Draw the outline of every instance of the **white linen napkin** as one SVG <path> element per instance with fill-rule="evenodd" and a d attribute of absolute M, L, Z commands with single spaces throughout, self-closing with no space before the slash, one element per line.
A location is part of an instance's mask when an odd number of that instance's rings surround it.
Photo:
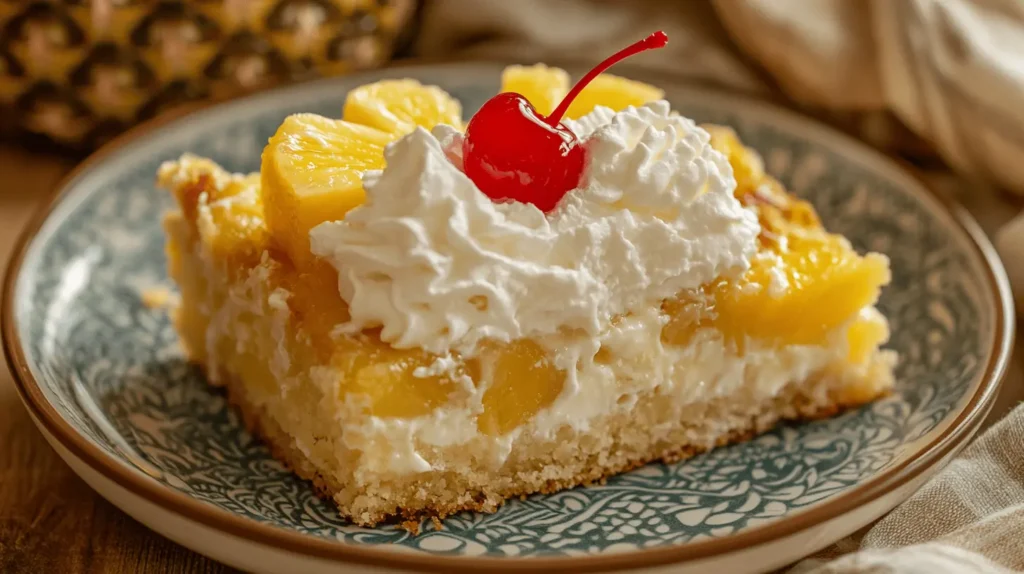
<path fill-rule="evenodd" d="M 887 149 L 919 154 L 922 142 L 955 169 L 1024 196 L 1024 2 L 1017 0 L 728 0 L 694 1 L 632 0 L 628 3 L 593 0 L 449 0 L 425 3 L 417 50 L 428 57 L 467 54 L 509 57 L 522 61 L 590 60 L 662 28 L 671 36 L 669 46 L 636 60 L 646 65 L 747 91 L 760 92 L 778 90 L 805 107 L 830 111 L 833 117 L 874 144 Z M 1019 309 L 1024 313 L 1024 218 L 1022 214 L 997 235 L 997 244 L 1014 284 Z"/>

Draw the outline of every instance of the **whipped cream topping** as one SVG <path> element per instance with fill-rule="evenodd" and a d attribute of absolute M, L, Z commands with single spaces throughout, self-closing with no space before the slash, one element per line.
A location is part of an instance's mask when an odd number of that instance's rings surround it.
<path fill-rule="evenodd" d="M 613 318 L 650 306 L 685 289 L 694 288 L 720 277 L 742 274 L 756 250 L 757 217 L 733 197 L 735 182 L 728 160 L 710 146 L 710 136 L 690 120 L 677 115 L 662 101 L 616 113 L 603 107 L 569 124 L 587 150 L 588 164 L 580 187 L 569 192 L 547 216 L 530 203 L 493 203 L 460 169 L 461 134 L 447 126 L 438 126 L 433 133 L 418 129 L 386 149 L 387 169 L 364 175 L 367 203 L 350 211 L 342 221 L 322 223 L 311 231 L 311 248 L 338 269 L 340 294 L 350 304 L 351 322 L 342 327 L 348 331 L 381 326 L 381 338 L 396 348 L 420 348 L 440 355 L 454 349 L 470 355 L 481 340 L 511 341 L 518 338 L 582 332 L 592 338 L 609 327 Z"/>

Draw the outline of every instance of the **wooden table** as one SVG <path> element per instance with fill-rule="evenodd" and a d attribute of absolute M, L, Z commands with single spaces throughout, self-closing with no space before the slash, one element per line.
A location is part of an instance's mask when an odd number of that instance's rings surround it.
<path fill-rule="evenodd" d="M 120 573 L 131 574 L 151 572 L 171 573 L 228 572 L 232 570 L 181 547 L 153 533 L 98 496 L 63 463 L 34 427 L 18 398 L 5 365 L 0 371 L 0 573 Z M 10 147 L 0 147 L 0 262 L 6 263 L 13 241 L 28 216 L 72 165 L 66 160 L 29 154 Z M 988 422 L 997 419 L 1024 399 L 1024 380 L 1020 359 L 1024 343 L 1020 343 L 1002 392 Z M 1014 208 L 996 195 L 980 194 L 971 197 L 968 206 L 989 231 L 1010 217 Z"/>
<path fill-rule="evenodd" d="M 92 573 L 220 573 L 234 571 L 161 537 L 132 519 L 95 493 L 65 465 L 35 428 L 17 396 L 6 363 L 0 370 L 0 573 L 52 573 L 69 574 Z M 0 147 L 0 260 L 5 265 L 14 241 L 24 222 L 72 164 L 67 160 L 31 154 L 7 147 Z"/>

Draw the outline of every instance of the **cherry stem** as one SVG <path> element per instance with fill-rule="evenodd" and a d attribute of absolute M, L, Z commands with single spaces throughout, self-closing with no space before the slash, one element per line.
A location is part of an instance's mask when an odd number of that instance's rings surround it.
<path fill-rule="evenodd" d="M 649 36 L 625 48 L 604 60 L 577 82 L 557 107 L 544 121 L 554 128 L 560 121 L 573 101 L 590 82 L 607 69 L 626 58 L 645 51 L 664 47 L 668 42 L 668 36 L 662 31 L 657 31 Z"/>

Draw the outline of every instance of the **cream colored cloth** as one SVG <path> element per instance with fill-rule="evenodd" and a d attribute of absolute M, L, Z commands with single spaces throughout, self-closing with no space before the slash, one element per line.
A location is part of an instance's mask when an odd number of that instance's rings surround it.
<path fill-rule="evenodd" d="M 919 155 L 922 143 L 962 173 L 1024 196 L 1024 0 L 439 0 L 425 4 L 423 25 L 417 44 L 419 54 L 430 56 L 461 54 L 498 56 L 525 61 L 592 60 L 660 28 L 671 36 L 668 48 L 639 57 L 637 63 L 750 92 L 779 91 L 805 107 L 831 111 L 833 116 L 871 142 L 886 149 Z M 1024 309 L 1024 220 L 1023 216 L 999 233 L 996 240 L 1014 284 L 1020 308 Z"/>
<path fill-rule="evenodd" d="M 1024 0 L 436 0 L 425 5 L 417 52 L 426 56 L 477 55 L 550 62 L 591 61 L 660 28 L 670 35 L 669 47 L 640 57 L 636 63 L 749 92 L 780 92 L 804 107 L 829 111 L 834 119 L 882 148 L 907 154 L 936 153 L 970 181 L 984 181 L 1024 197 Z M 987 432 L 918 493 L 865 532 L 845 540 L 789 570 L 793 574 L 999 574 L 1024 570 L 1024 405 Z M 996 241 L 1016 289 L 1020 309 L 1024 310 L 1024 214 L 1002 227 Z M 967 184 L 960 193 L 983 194 L 985 186 Z"/>
<path fill-rule="evenodd" d="M 821 557 L 806 560 L 790 570 L 788 574 L 991 574 L 1024 571 L 1024 406 L 1019 406 L 969 446 L 934 479 L 875 525 L 860 539 L 849 539 L 823 553 Z M 857 551 L 835 558 L 846 547 Z"/>

